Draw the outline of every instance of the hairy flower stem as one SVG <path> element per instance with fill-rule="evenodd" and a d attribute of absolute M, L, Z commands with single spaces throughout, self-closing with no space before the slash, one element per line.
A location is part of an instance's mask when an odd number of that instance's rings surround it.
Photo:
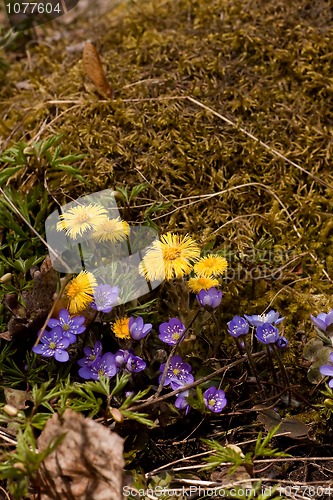
<path fill-rule="evenodd" d="M 275 394 L 276 392 L 276 387 L 278 386 L 278 382 L 274 365 L 272 358 L 272 354 L 271 347 L 268 345 L 266 345 L 267 358 L 273 378 L 274 386 L 273 386 Z"/>
<path fill-rule="evenodd" d="M 161 379 L 158 389 L 156 392 L 152 397 L 154 399 L 158 397 L 162 391 L 164 386 L 164 384 L 170 364 L 172 356 L 173 356 L 179 345 L 181 341 L 185 338 L 186 334 L 191 326 L 198 316 L 202 310 L 198 310 L 194 317 L 193 318 L 188 325 L 186 329 L 181 336 L 177 342 L 173 347 L 171 351 L 165 364 L 165 366 Z"/>
<path fill-rule="evenodd" d="M 212 317 L 213 317 L 216 328 L 216 333 L 219 334 L 219 325 L 215 314 L 215 310 L 214 309 L 211 313 Z M 228 358 L 228 354 L 227 353 L 223 348 L 224 347 L 220 346 L 220 349 L 223 355 L 227 358 Z"/>
<path fill-rule="evenodd" d="M 248 362 L 250 366 L 252 373 L 256 380 L 258 385 L 259 390 L 262 391 L 264 390 L 259 378 L 258 372 L 257 372 L 253 357 L 249 347 L 246 339 L 244 339 L 244 345 L 245 351 L 247 355 Z"/>
<path fill-rule="evenodd" d="M 274 344 L 273 348 L 279 365 L 280 370 L 286 389 L 290 389 L 290 383 L 288 375 L 284 365 L 279 351 L 278 349 Z M 291 390 L 288 390 L 288 404 L 290 407 L 291 401 Z"/>

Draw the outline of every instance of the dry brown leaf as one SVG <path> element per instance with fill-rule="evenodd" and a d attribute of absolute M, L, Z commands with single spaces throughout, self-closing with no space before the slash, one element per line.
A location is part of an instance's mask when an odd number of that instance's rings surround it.
<path fill-rule="evenodd" d="M 31 392 L 5 387 L 4 389 L 4 393 L 6 401 L 6 403 L 14 407 L 19 410 L 28 408 L 28 405 L 26 405 L 26 401 L 33 401 L 32 397 Z"/>
<path fill-rule="evenodd" d="M 48 255 L 39 268 L 31 268 L 30 272 L 33 278 L 32 288 L 22 292 L 22 297 L 25 307 L 20 304 L 16 295 L 12 294 L 6 294 L 2 303 L 14 314 L 8 324 L 8 331 L 11 339 L 16 336 L 23 337 L 36 336 L 37 331 L 42 325 L 52 305 L 57 286 L 58 277 L 58 273 L 53 269 L 50 257 Z"/>
<path fill-rule="evenodd" d="M 100 59 L 99 54 L 96 48 L 90 41 L 86 41 L 83 50 L 83 68 L 85 73 L 92 81 L 98 90 L 104 95 L 112 99 L 113 97 L 113 91 L 107 79 Z"/>
<path fill-rule="evenodd" d="M 281 424 L 278 431 L 280 433 L 288 433 L 288 437 L 295 439 L 301 439 L 307 437 L 310 429 L 307 425 L 296 418 L 281 418 L 279 414 L 273 410 L 269 409 L 258 413 L 258 419 L 265 427 L 269 431 L 271 430 L 279 424 Z"/>
<path fill-rule="evenodd" d="M 47 423 L 38 440 L 38 447 L 40 451 L 45 450 L 51 441 L 65 434 L 63 441 L 44 461 L 39 471 L 38 479 L 42 494 L 40 500 L 61 500 L 65 499 L 96 500 L 119 500 L 123 499 L 122 490 L 122 470 L 124 465 L 123 454 L 123 439 L 102 425 L 67 408 L 61 420 L 58 414 L 54 414 Z"/>

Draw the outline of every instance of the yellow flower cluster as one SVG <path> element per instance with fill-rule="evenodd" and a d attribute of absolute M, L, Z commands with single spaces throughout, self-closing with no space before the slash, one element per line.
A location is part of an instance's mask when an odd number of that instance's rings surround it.
<path fill-rule="evenodd" d="M 219 286 L 219 282 L 216 278 L 216 276 L 220 276 L 226 269 L 228 265 L 226 260 L 224 257 L 217 255 L 209 254 L 209 255 L 200 259 L 194 266 L 194 271 L 196 276 L 192 278 L 188 281 L 188 286 L 190 290 L 198 294 L 202 289 L 207 290 L 212 287 Z"/>
<path fill-rule="evenodd" d="M 207 290 L 212 287 L 219 285 L 219 281 L 215 278 L 224 272 L 228 265 L 226 260 L 223 256 L 209 254 L 209 255 L 200 259 L 200 249 L 194 240 L 189 235 L 181 236 L 170 232 L 161 237 L 160 241 L 155 241 L 147 251 L 139 267 L 140 274 L 150 281 L 167 279 L 165 280 L 171 280 L 175 278 L 180 278 L 189 275 L 193 269 L 196 275 L 194 278 L 189 279 L 188 285 L 191 291 L 198 293 L 203 289 Z"/>
<path fill-rule="evenodd" d="M 128 223 L 120 219 L 119 217 L 111 219 L 108 217 L 106 209 L 100 205 L 96 204 L 91 204 L 87 205 L 79 205 L 71 208 L 63 214 L 60 215 L 60 221 L 57 225 L 57 231 L 66 231 L 67 235 L 74 239 L 78 236 L 81 236 L 88 231 L 92 231 L 92 237 L 98 242 L 110 241 L 112 243 L 117 243 L 123 240 L 129 235 L 130 229 Z"/>

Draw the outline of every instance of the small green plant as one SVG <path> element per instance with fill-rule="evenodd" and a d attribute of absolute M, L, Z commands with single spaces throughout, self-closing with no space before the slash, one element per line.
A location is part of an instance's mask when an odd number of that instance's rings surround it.
<path fill-rule="evenodd" d="M 255 469 L 254 471 L 255 460 L 262 458 L 278 458 L 291 456 L 271 446 L 271 442 L 277 432 L 278 432 L 280 425 L 278 425 L 268 432 L 267 436 L 263 437 L 262 432 L 260 431 L 257 438 L 254 450 L 249 452 L 244 455 L 239 447 L 229 446 L 223 446 L 218 442 L 214 440 L 202 440 L 214 452 L 204 460 L 208 463 L 203 469 L 214 469 L 218 467 L 223 463 L 228 462 L 231 466 L 229 472 L 230 475 L 234 473 L 240 466 L 243 466 L 251 477 L 255 477 Z"/>
<path fill-rule="evenodd" d="M 26 425 L 23 431 L 20 430 L 17 435 L 17 443 L 15 451 L 2 453 L 0 463 L 0 478 L 7 480 L 8 491 L 18 500 L 26 497 L 31 480 L 45 458 L 54 451 L 56 447 L 60 444 L 64 436 L 61 436 L 51 443 L 48 446 L 43 452 L 38 452 L 35 438 L 33 430 L 30 425 Z"/>
<path fill-rule="evenodd" d="M 81 154 L 71 154 L 62 156 L 60 142 L 63 135 L 54 135 L 46 139 L 29 143 L 21 141 L 17 143 L 2 153 L 0 157 L 0 165 L 4 163 L 5 167 L 0 174 L 0 184 L 6 181 L 15 174 L 23 167 L 27 168 L 29 173 L 33 173 L 41 180 L 51 175 L 52 178 L 58 177 L 57 173 L 63 172 L 84 182 L 84 178 L 80 174 L 78 169 L 73 165 L 85 157 Z"/>

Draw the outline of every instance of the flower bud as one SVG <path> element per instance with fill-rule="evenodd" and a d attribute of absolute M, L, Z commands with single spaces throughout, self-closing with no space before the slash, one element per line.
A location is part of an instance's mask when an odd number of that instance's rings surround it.
<path fill-rule="evenodd" d="M 0 282 L 2 283 L 6 283 L 11 281 L 12 277 L 12 274 L 11 273 L 7 273 L 5 274 L 0 278 Z"/>
<path fill-rule="evenodd" d="M 115 421 L 120 423 L 124 421 L 124 418 L 120 410 L 116 408 L 110 408 L 110 413 L 112 417 Z"/>
<path fill-rule="evenodd" d="M 17 415 L 19 411 L 17 408 L 9 404 L 6 404 L 3 408 L 3 410 L 8 416 L 13 417 L 17 416 Z"/>

